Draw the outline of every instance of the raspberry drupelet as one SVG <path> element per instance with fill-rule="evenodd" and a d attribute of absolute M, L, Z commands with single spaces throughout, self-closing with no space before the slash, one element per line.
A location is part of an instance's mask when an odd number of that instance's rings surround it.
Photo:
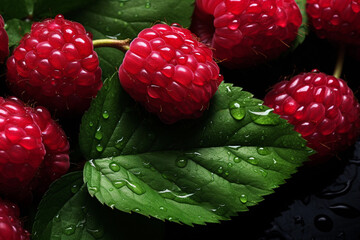
<path fill-rule="evenodd" d="M 308 142 L 308 146 L 318 152 L 310 157 L 318 162 L 326 160 L 330 157 L 352 145 L 353 145 L 360 133 L 360 106 L 352 91 L 348 86 L 344 80 L 319 72 L 316 69 L 309 73 L 303 73 L 294 77 L 289 81 L 284 81 L 277 83 L 269 93 L 265 97 L 264 104 L 274 109 L 275 112 L 295 126 L 295 130 L 301 134 Z"/>
<path fill-rule="evenodd" d="M 170 26 L 163 24 L 157 24 L 140 32 L 137 38 L 132 41 L 129 49 L 119 70 L 119 75 L 120 81 L 124 89 L 130 94 L 132 98 L 144 105 L 147 110 L 157 115 L 164 122 L 169 124 L 174 123 L 182 119 L 199 118 L 208 107 L 210 100 L 217 90 L 223 78 L 219 73 L 219 68 L 213 59 L 212 51 L 206 46 L 198 41 L 189 30 L 174 24 Z"/>
<path fill-rule="evenodd" d="M 240 68 L 253 66 L 275 58 L 288 49 L 297 36 L 299 28 L 302 22 L 302 16 L 298 6 L 294 0 L 196 0 L 196 6 L 192 21 L 191 29 L 201 40 L 209 46 L 214 49 L 214 57 L 222 61 L 225 66 L 233 68 Z"/>
<path fill-rule="evenodd" d="M 62 15 L 58 15 L 53 19 L 48 19 L 33 24 L 30 33 L 25 35 L 11 57 L 7 60 L 7 82 L 13 93 L 25 101 L 34 100 L 40 105 L 47 107 L 52 112 L 59 112 L 59 115 L 71 116 L 71 114 L 81 114 L 89 107 L 91 99 L 95 97 L 102 84 L 98 57 L 93 48 L 92 39 L 81 24 L 67 20 Z"/>

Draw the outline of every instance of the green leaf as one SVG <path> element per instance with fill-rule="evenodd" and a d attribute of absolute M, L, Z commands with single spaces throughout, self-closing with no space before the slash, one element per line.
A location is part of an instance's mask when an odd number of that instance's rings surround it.
<path fill-rule="evenodd" d="M 132 101 L 122 89 L 116 74 L 106 80 L 102 89 L 83 118 L 80 133 L 80 146 L 86 158 L 90 160 L 84 168 L 84 179 L 91 195 L 96 197 L 101 202 L 125 212 L 135 211 L 144 215 L 189 224 L 202 224 L 227 219 L 263 200 L 263 196 L 272 193 L 273 189 L 284 183 L 307 158 L 310 152 L 305 146 L 305 142 L 285 120 L 281 119 L 268 108 L 262 105 L 260 100 L 254 99 L 251 94 L 229 84 L 221 84 L 208 109 L 200 119 L 182 121 L 172 125 L 164 125 L 157 118 L 142 110 L 141 106 Z"/>
<path fill-rule="evenodd" d="M 32 23 L 27 21 L 23 21 L 18 19 L 12 19 L 7 21 L 6 20 L 5 29 L 9 37 L 9 47 L 17 46 L 22 38 L 26 33 L 30 32 Z"/>
<path fill-rule="evenodd" d="M 298 31 L 297 38 L 293 41 L 291 46 L 288 52 L 290 52 L 294 51 L 297 47 L 303 43 L 305 39 L 309 32 L 308 19 L 306 11 L 306 0 L 295 0 L 301 12 L 302 18 L 302 23 Z"/>
<path fill-rule="evenodd" d="M 62 1 L 56 0 L 35 0 L 34 7 L 33 5 L 34 16 L 38 19 L 42 19 L 46 17 L 54 17 L 59 14 L 65 14 L 67 13 L 78 9 L 81 8 L 81 9 L 89 5 L 93 4 L 94 0 L 60 0 Z"/>
<path fill-rule="evenodd" d="M 14 18 L 22 19 L 32 14 L 32 10 L 33 0 L 1 0 L 0 7 L 0 15 L 6 20 Z"/>
<path fill-rule="evenodd" d="M 102 0 L 89 5 L 81 11 L 77 11 L 72 18 L 84 24 L 85 28 L 93 34 L 94 39 L 113 38 L 124 39 L 129 38 L 134 39 L 140 31 L 151 26 L 155 23 L 160 21 L 164 21 L 170 24 L 175 22 L 180 24 L 185 27 L 190 26 L 192 13 L 194 8 L 194 0 L 130 0 Z M 123 58 L 123 53 L 117 50 L 106 48 L 95 49 L 100 59 L 100 65 L 103 71 L 104 78 L 111 76 L 116 69 L 120 66 Z"/>
<path fill-rule="evenodd" d="M 132 238 L 141 239 L 148 237 L 154 239 L 159 239 L 162 234 L 162 223 L 151 221 L 137 215 L 120 214 L 107 207 L 100 205 L 98 201 L 90 197 L 85 186 L 83 184 L 81 172 L 74 172 L 64 176 L 53 184 L 40 203 L 33 227 L 32 239 L 37 240 L 51 240 L 55 239 L 72 240 L 90 240 L 94 239 L 108 240 L 119 239 L 119 233 L 122 239 Z M 142 228 L 142 232 L 137 230 Z"/>

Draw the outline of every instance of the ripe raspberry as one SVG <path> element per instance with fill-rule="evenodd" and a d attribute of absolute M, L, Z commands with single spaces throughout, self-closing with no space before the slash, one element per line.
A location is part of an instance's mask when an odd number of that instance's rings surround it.
<path fill-rule="evenodd" d="M 4 63 L 9 53 L 9 49 L 8 42 L 9 41 L 8 36 L 4 28 L 4 20 L 0 14 L 0 63 Z"/>
<path fill-rule="evenodd" d="M 330 1 L 316 0 L 307 0 L 306 10 L 309 18 L 309 22 L 313 27 L 314 30 L 320 38 L 326 38 L 331 40 L 345 43 L 350 44 L 360 44 L 360 0 L 334 0 Z"/>
<path fill-rule="evenodd" d="M 49 19 L 33 24 L 30 33 L 24 36 L 19 45 L 14 51 L 14 54 L 8 59 L 7 64 L 8 71 L 7 76 L 8 85 L 14 93 L 25 101 L 30 100 L 35 100 L 41 105 L 45 106 L 52 110 L 56 110 L 62 114 L 76 114 L 83 113 L 89 106 L 91 99 L 95 96 L 102 85 L 101 76 L 101 71 L 97 54 L 93 49 L 92 41 L 81 24 L 65 20 L 62 15 L 58 15 L 53 19 Z"/>
<path fill-rule="evenodd" d="M 214 48 L 215 58 L 226 61 L 224 63 L 229 67 L 246 67 L 258 64 L 267 60 L 276 58 L 282 53 L 287 50 L 297 35 L 298 30 L 302 22 L 302 16 L 298 6 L 294 0 L 196 0 L 196 7 L 193 18 L 191 30 L 200 37 L 201 41 Z"/>
<path fill-rule="evenodd" d="M 143 104 L 148 111 L 157 114 L 162 121 L 171 124 L 181 119 L 198 118 L 207 109 L 210 99 L 215 93 L 223 78 L 219 73 L 219 68 L 212 58 L 212 53 L 210 49 L 203 44 L 197 41 L 190 31 L 174 24 L 170 26 L 163 24 L 158 24 L 150 28 L 145 29 L 139 33 L 138 37 L 131 42 L 130 49 L 126 54 L 123 63 L 120 67 L 119 72 L 120 81 L 124 89 L 137 101 Z"/>
<path fill-rule="evenodd" d="M 24 229 L 23 229 L 21 221 L 19 220 L 20 212 L 18 206 L 10 202 L 0 199 L 0 239 L 5 240 L 29 240 L 30 238 L 30 234 Z"/>
<path fill-rule="evenodd" d="M 70 147 L 64 132 L 55 121 L 51 119 L 49 112 L 44 107 L 38 107 L 34 109 L 30 107 L 26 107 L 19 99 L 13 97 L 8 99 L 4 99 L 0 97 L 0 193 L 16 198 L 27 193 L 35 188 L 46 188 L 50 182 L 59 177 L 67 171 L 69 167 L 69 158 L 68 153 Z"/>
<path fill-rule="evenodd" d="M 264 104 L 274 109 L 275 112 L 295 126 L 295 130 L 300 133 L 308 142 L 308 146 L 318 152 L 311 157 L 318 162 L 324 160 L 351 145 L 355 142 L 360 132 L 360 106 L 358 102 L 355 98 L 352 91 L 343 80 L 314 70 L 309 73 L 303 73 L 294 77 L 289 81 L 284 81 L 277 83 L 269 93 L 265 97 Z"/>

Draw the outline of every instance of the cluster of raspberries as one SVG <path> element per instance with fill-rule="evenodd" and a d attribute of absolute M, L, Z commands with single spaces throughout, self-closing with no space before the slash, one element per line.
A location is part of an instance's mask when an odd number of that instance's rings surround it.
<path fill-rule="evenodd" d="M 141 31 L 131 43 L 118 72 L 119 79 L 123 89 L 149 112 L 155 115 L 165 124 L 173 124 L 183 120 L 199 118 L 208 108 L 211 100 L 223 80 L 217 61 L 227 68 L 244 68 L 257 65 L 279 57 L 290 48 L 298 36 L 303 20 L 299 7 L 294 0 L 197 0 L 190 30 L 177 25 L 157 24 Z M 29 33 L 25 35 L 9 57 L 8 36 L 4 28 L 4 20 L 0 15 L 0 64 L 7 64 L 6 84 L 15 97 L 0 98 L 0 196 L 21 202 L 35 193 L 43 194 L 51 183 L 69 170 L 69 142 L 62 127 L 52 118 L 52 114 L 62 117 L 71 117 L 83 114 L 102 86 L 101 71 L 90 33 L 79 23 L 67 20 L 60 14 L 53 19 L 47 19 L 33 24 Z M 308 146 L 318 152 L 311 159 L 321 161 L 352 145 L 360 134 L 360 106 L 352 91 L 342 79 L 313 70 L 293 77 L 288 81 L 280 81 L 266 96 L 263 103 L 289 122 L 308 142 Z M 306 13 L 313 31 L 321 38 L 325 38 L 336 43 L 358 46 L 360 42 L 360 31 L 358 27 L 360 19 L 360 2 L 356 0 L 307 0 Z M 0 198 L 0 236 L 10 240 L 28 240 L 30 234 L 22 228 L 19 218 L 19 208 L 14 204 Z M 38 106 L 33 108 L 24 102 Z"/>

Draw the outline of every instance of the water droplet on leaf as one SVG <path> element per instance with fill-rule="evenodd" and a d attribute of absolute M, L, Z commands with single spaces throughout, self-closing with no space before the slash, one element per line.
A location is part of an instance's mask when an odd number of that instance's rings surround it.
<path fill-rule="evenodd" d="M 114 172 L 116 172 L 120 171 L 120 167 L 116 162 L 112 162 L 109 164 L 109 168 Z"/>

